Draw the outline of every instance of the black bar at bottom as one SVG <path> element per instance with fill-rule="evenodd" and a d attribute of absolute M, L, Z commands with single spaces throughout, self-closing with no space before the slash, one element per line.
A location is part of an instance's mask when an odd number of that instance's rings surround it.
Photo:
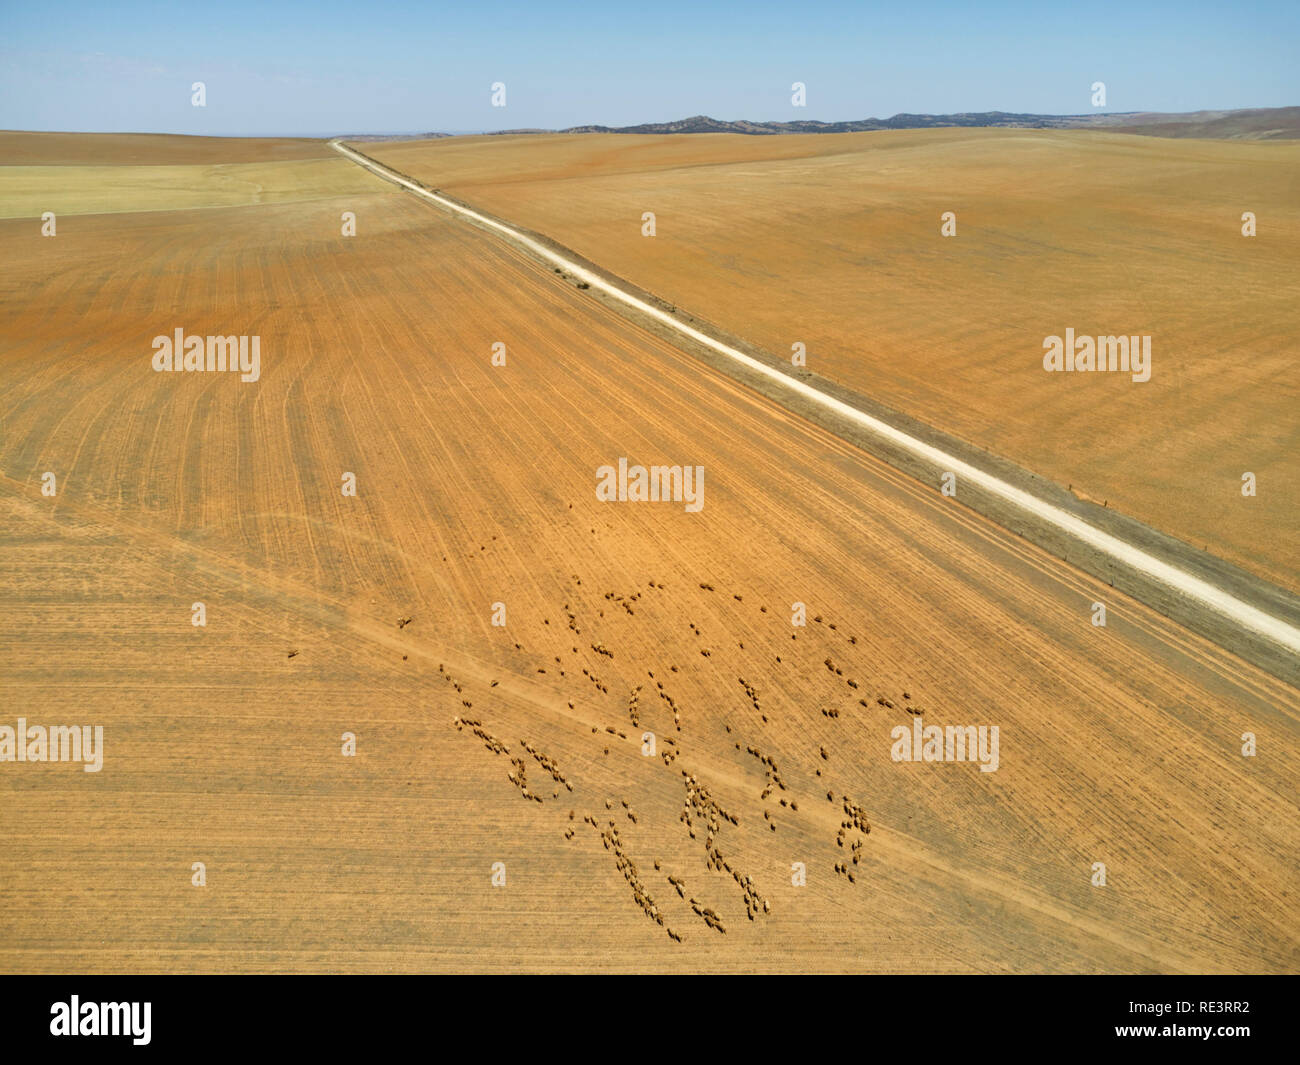
<path fill-rule="evenodd" d="M 1128 1047 L 1139 1053 L 1205 1053 L 1236 1060 L 1272 1051 L 1293 1052 L 1296 1033 L 1295 984 L 1285 977 L 1015 977 L 915 976 L 807 977 L 799 988 L 792 979 L 701 978 L 696 987 L 677 977 L 594 982 L 580 977 L 556 977 L 549 986 L 536 979 L 448 976 L 369 977 L 229 976 L 15 977 L 0 978 L 0 1028 L 8 1061 L 26 1060 L 12 1051 L 126 1055 L 276 1049 L 328 1052 L 332 1060 L 351 1051 L 397 1050 L 408 1045 L 481 1047 L 489 1057 L 498 1049 L 549 1045 L 609 1051 L 611 1037 L 623 1045 L 686 1051 L 709 1029 L 729 1050 L 754 1042 L 762 1052 L 777 1051 L 772 1036 L 789 1035 L 793 1047 L 823 1057 L 828 1044 L 858 1049 L 975 1050 L 1101 1050 Z"/>

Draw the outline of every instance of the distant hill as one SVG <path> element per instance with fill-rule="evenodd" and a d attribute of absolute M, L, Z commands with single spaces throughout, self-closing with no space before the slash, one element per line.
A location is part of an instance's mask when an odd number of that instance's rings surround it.
<path fill-rule="evenodd" d="M 1206 111 L 1179 114 L 1138 113 L 1125 116 L 1117 131 L 1139 134 L 1172 137 L 1230 139 L 1288 139 L 1300 137 L 1300 107 Z"/>
<path fill-rule="evenodd" d="M 1143 112 L 1070 115 L 1061 116 L 1019 113 L 989 112 L 936 115 L 898 114 L 890 118 L 827 122 L 808 120 L 782 122 L 726 121 L 700 115 L 676 121 L 621 127 L 591 125 L 572 127 L 559 132 L 568 133 L 676 134 L 691 133 L 730 133 L 750 135 L 773 135 L 803 133 L 840 133 L 879 130 L 948 127 L 1002 127 L 1007 128 L 1098 129 L 1154 136 L 1240 139 L 1300 138 L 1300 107 L 1279 108 L 1196 112 L 1181 114 Z"/>
<path fill-rule="evenodd" d="M 342 135 L 339 139 L 355 143 L 370 142 L 374 143 L 397 140 L 412 139 L 429 139 L 450 137 L 455 135 L 449 132 L 427 132 L 423 133 L 362 134 L 352 134 Z"/>
<path fill-rule="evenodd" d="M 837 133 L 892 129 L 906 129 L 942 126 L 1046 126 L 1062 120 L 1050 116 L 989 112 L 976 114 L 930 115 L 901 114 L 888 119 L 868 119 L 834 122 L 807 120 L 783 122 L 724 121 L 701 115 L 667 123 L 650 123 L 616 128 L 594 125 L 575 127 L 561 131 L 567 133 L 737 133 L 755 135 L 769 135 L 793 133 Z"/>

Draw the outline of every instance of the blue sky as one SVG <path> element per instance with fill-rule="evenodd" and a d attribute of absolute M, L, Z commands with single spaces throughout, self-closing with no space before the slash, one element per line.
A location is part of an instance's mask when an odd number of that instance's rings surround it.
<path fill-rule="evenodd" d="M 1099 79 L 1107 85 L 1107 111 L 1174 111 L 1300 104 L 1300 2 L 1255 3 L 980 3 L 683 2 L 668 0 L 608 5 L 541 0 L 523 4 L 462 0 L 457 3 L 243 3 L 42 3 L 18 5 L 7 0 L 0 11 L 0 128 L 231 134 L 456 131 L 662 121 L 704 112 L 718 118 L 768 120 L 886 117 L 899 112 L 1018 111 L 1059 114 L 1091 112 L 1090 85 Z M 191 107 L 190 85 L 206 82 L 207 107 Z M 792 107 L 790 85 L 807 84 L 807 108 Z M 491 107 L 490 86 L 507 84 L 506 108 Z"/>

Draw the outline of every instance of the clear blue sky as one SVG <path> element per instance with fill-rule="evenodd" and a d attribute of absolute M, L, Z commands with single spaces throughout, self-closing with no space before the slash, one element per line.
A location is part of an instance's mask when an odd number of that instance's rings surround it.
<path fill-rule="evenodd" d="M 0 128 L 231 134 L 456 131 L 664 121 L 696 114 L 762 120 L 884 118 L 899 112 L 1018 111 L 1056 114 L 1092 112 L 1089 86 L 1105 81 L 1108 111 L 1177 111 L 1300 104 L 1300 2 L 1055 3 L 853 3 L 645 0 L 635 3 L 463 0 L 454 4 L 375 1 L 363 4 L 206 2 L 185 4 L 40 2 L 26 4 L 0 3 Z M 207 108 L 191 107 L 190 85 L 206 82 Z M 507 84 L 507 108 L 490 106 L 490 85 Z M 807 83 L 807 108 L 791 106 L 790 85 Z"/>

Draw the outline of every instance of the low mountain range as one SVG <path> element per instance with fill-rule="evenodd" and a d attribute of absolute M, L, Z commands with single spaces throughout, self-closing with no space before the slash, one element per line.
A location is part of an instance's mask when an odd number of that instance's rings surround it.
<path fill-rule="evenodd" d="M 675 134 L 698 133 L 730 133 L 750 135 L 772 135 L 806 133 L 832 133 L 946 127 L 990 127 L 1060 129 L 1093 129 L 1161 136 L 1236 139 L 1263 139 L 1300 138 L 1300 107 L 1287 107 L 1170 113 L 1140 112 L 1069 115 L 1047 115 L 1027 113 L 986 112 L 933 115 L 902 113 L 886 119 L 871 118 L 839 122 L 719 120 L 704 115 L 668 122 L 619 127 L 584 125 L 557 131 L 568 133 Z M 548 131 L 519 129 L 500 132 L 515 134 Z"/>

